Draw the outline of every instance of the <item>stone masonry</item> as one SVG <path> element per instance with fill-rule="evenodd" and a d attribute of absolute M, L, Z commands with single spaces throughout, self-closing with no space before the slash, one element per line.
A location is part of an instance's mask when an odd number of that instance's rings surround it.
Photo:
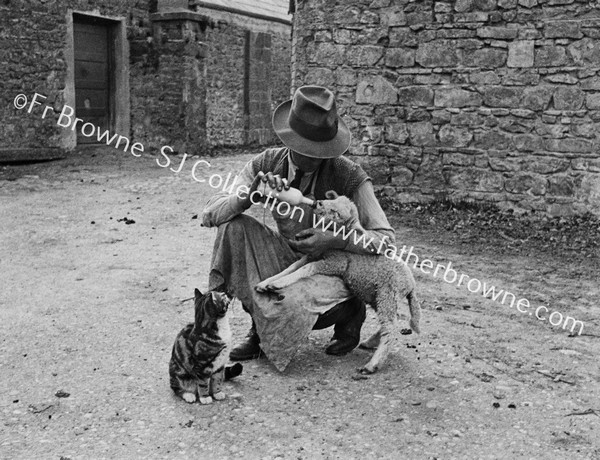
<path fill-rule="evenodd" d="M 56 125 L 60 112 L 69 100 L 69 74 L 73 67 L 73 57 L 68 51 L 73 39 L 68 30 L 74 12 L 123 23 L 126 43 L 120 56 L 126 81 L 125 90 L 115 96 L 127 110 L 114 116 L 125 120 L 113 131 L 143 145 L 154 154 L 164 145 L 170 145 L 176 153 L 205 153 L 220 147 L 272 143 L 275 139 L 269 124 L 273 106 L 288 99 L 290 94 L 290 25 L 280 22 L 271 24 L 268 18 L 247 17 L 237 13 L 199 8 L 194 0 L 138 0 L 134 1 L 112 0 L 97 2 L 82 0 L 37 1 L 5 0 L 0 3 L 0 103 L 0 159 L 22 160 L 60 156 L 76 146 L 75 132 Z M 36 112 L 30 114 L 13 106 L 13 100 L 20 92 L 30 97 L 36 92 L 48 97 L 43 103 L 55 108 L 43 118 Z M 163 10 L 160 5 L 176 3 L 179 8 Z"/>
<path fill-rule="evenodd" d="M 207 100 L 207 137 L 210 147 L 268 144 L 275 142 L 276 137 L 271 128 L 271 109 L 290 97 L 291 79 L 291 27 L 289 23 L 229 13 L 225 11 L 211 10 L 202 6 L 206 2 L 187 0 L 190 10 L 211 17 L 211 23 L 205 34 L 205 40 L 209 49 L 206 68 Z"/>
<path fill-rule="evenodd" d="M 133 118 L 138 122 L 133 126 L 135 135 L 144 136 L 154 148 L 169 144 L 175 152 L 202 153 L 224 146 L 236 146 L 273 143 L 275 137 L 270 128 L 271 104 L 277 104 L 289 98 L 290 86 L 290 26 L 278 23 L 271 25 L 268 21 L 242 17 L 232 14 L 227 15 L 206 9 L 198 11 L 194 0 L 177 2 L 184 8 L 156 12 L 150 16 L 152 23 L 152 36 L 142 44 L 140 82 L 136 89 L 145 95 L 145 102 L 138 104 L 139 111 L 134 111 Z M 272 59 L 285 62 L 288 66 L 272 66 Z M 270 84 L 277 82 L 277 91 L 270 91 Z M 169 2 L 159 1 L 159 7 Z"/>
<path fill-rule="evenodd" d="M 295 2 L 293 46 L 293 85 L 322 84 L 333 88 L 339 97 L 341 110 L 355 137 L 349 153 L 369 171 L 379 189 L 404 201 L 423 201 L 450 197 L 495 202 L 502 208 L 543 211 L 555 216 L 591 212 L 600 215 L 600 2 L 573 0 L 458 0 L 454 1 L 372 0 L 299 0 Z"/>
<path fill-rule="evenodd" d="M 17 160 L 60 155 L 61 151 L 72 147 L 65 139 L 65 130 L 56 124 L 60 112 L 66 103 L 65 88 L 69 63 L 66 56 L 67 40 L 67 11 L 87 11 L 110 17 L 127 17 L 127 32 L 132 48 L 138 41 L 147 39 L 149 7 L 148 1 L 106 0 L 99 8 L 96 2 L 81 0 L 71 0 L 40 2 L 32 2 L 21 0 L 6 0 L 0 3 L 0 82 L 0 108 L 0 155 L 5 151 L 8 158 Z M 13 100 L 20 92 L 30 97 L 36 92 L 48 97 L 43 102 L 54 107 L 54 113 L 43 119 L 37 113 L 27 114 L 26 109 L 19 111 L 14 108 Z"/>

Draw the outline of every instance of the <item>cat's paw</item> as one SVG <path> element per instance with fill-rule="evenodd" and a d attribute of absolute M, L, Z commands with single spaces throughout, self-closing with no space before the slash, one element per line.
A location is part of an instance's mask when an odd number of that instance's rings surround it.
<path fill-rule="evenodd" d="M 196 395 L 193 393 L 186 392 L 181 395 L 182 399 L 186 401 L 188 403 L 194 403 L 196 400 Z"/>
<path fill-rule="evenodd" d="M 205 405 L 211 404 L 213 402 L 213 398 L 210 396 L 201 396 L 199 399 L 200 404 Z"/>
<path fill-rule="evenodd" d="M 220 391 L 212 395 L 213 398 L 218 401 L 224 400 L 226 396 L 224 392 Z"/>

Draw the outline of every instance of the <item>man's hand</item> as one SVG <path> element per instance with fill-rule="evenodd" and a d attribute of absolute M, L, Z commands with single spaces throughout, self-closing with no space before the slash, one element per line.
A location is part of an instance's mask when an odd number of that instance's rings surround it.
<path fill-rule="evenodd" d="M 288 190 L 290 187 L 286 179 L 277 174 L 273 174 L 272 172 L 268 172 L 262 177 L 262 181 L 269 184 L 272 189 L 276 189 L 280 193 L 283 189 Z"/>
<path fill-rule="evenodd" d="M 266 188 L 267 183 L 271 189 L 279 192 L 284 189 L 286 190 L 290 189 L 287 179 L 283 178 L 279 175 L 269 172 L 265 174 L 264 172 L 260 171 L 255 177 L 250 185 L 248 195 L 244 198 L 240 198 L 240 203 L 246 210 L 252 206 L 251 194 L 258 190 L 264 195 L 257 201 L 255 197 L 255 202 L 258 201 L 264 202 L 268 193 L 268 190 L 262 190 Z M 265 187 L 261 186 L 265 183 Z"/>
<path fill-rule="evenodd" d="M 345 248 L 346 242 L 342 239 L 334 236 L 332 232 L 328 231 L 325 232 L 317 229 L 309 228 L 295 234 L 296 240 L 289 240 L 289 243 L 292 248 L 306 254 L 308 254 L 311 259 L 320 257 L 325 251 L 331 249 L 341 249 Z"/>

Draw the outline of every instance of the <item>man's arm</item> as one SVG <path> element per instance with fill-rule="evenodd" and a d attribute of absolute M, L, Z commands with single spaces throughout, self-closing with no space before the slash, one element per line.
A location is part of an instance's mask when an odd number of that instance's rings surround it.
<path fill-rule="evenodd" d="M 356 239 L 354 234 L 347 241 L 344 249 L 349 252 L 367 254 L 373 254 L 379 251 L 382 255 L 387 248 L 387 244 L 395 244 L 395 231 L 391 226 L 380 204 L 375 195 L 372 182 L 368 180 L 361 184 L 355 192 L 352 198 L 358 209 L 360 223 L 365 230 L 364 237 L 361 238 L 361 232 L 357 232 Z"/>
<path fill-rule="evenodd" d="M 264 195 L 257 191 L 262 183 L 264 192 L 267 184 L 272 191 L 280 192 L 285 189 L 288 190 L 289 186 L 284 178 L 275 173 L 259 171 L 255 176 L 252 159 L 235 178 L 233 184 L 227 186 L 227 190 L 222 190 L 210 198 L 203 212 L 202 219 L 203 226 L 209 227 L 218 226 L 232 219 L 252 206 L 252 204 L 258 204 L 267 200 L 273 198 L 269 192 Z M 254 198 L 254 193 L 260 196 Z"/>
<path fill-rule="evenodd" d="M 239 186 L 246 186 L 249 190 L 255 178 L 252 169 L 252 162 L 249 161 L 235 179 L 235 183 L 233 187 L 229 189 L 232 193 L 223 190 L 217 193 L 209 199 L 203 211 L 202 218 L 202 222 L 204 226 L 209 227 L 218 226 L 232 219 L 238 215 L 243 213 L 247 208 L 236 194 Z"/>

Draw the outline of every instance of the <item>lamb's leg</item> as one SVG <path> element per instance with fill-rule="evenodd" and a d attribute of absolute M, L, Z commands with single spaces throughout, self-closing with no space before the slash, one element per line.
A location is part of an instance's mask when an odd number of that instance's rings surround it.
<path fill-rule="evenodd" d="M 387 358 L 391 332 L 396 320 L 397 309 L 398 301 L 400 297 L 400 293 L 388 290 L 383 290 L 378 296 L 372 306 L 376 312 L 380 324 L 380 328 L 378 333 L 380 338 L 379 345 L 368 363 L 362 368 L 358 370 L 364 374 L 370 374 L 376 372 L 383 364 Z"/>
<path fill-rule="evenodd" d="M 300 259 L 281 272 L 266 279 L 261 282 L 254 287 L 259 292 L 264 292 L 268 291 L 267 286 L 277 280 L 294 272 L 302 267 L 308 263 L 308 256 L 306 255 Z"/>
<path fill-rule="evenodd" d="M 267 284 L 267 290 L 272 291 L 276 291 L 284 288 L 290 285 L 303 278 L 309 277 L 315 274 L 321 273 L 320 268 L 322 264 L 320 261 L 308 263 L 297 270 L 285 276 L 279 278 L 274 281 Z"/>
<path fill-rule="evenodd" d="M 360 343 L 359 348 L 363 349 L 367 349 L 371 350 L 376 348 L 379 346 L 381 339 L 381 330 L 378 330 L 377 332 L 373 334 L 370 338 Z"/>
<path fill-rule="evenodd" d="M 416 285 L 412 271 L 406 264 L 400 264 L 400 268 L 404 273 L 398 273 L 400 277 L 399 282 L 402 286 L 406 286 L 406 290 L 403 289 L 403 292 L 406 292 L 406 300 L 408 301 L 410 316 L 410 321 L 409 323 L 411 328 L 414 332 L 419 333 L 420 329 L 419 325 L 421 313 L 420 303 L 417 295 L 415 291 Z M 400 302 L 396 305 L 400 308 Z"/>
<path fill-rule="evenodd" d="M 377 371 L 383 364 L 387 358 L 390 339 L 391 327 L 394 321 L 380 320 L 381 324 L 379 333 L 380 335 L 380 342 L 378 347 L 369 362 L 358 371 L 363 374 L 371 374 Z"/>
<path fill-rule="evenodd" d="M 409 309 L 411 316 L 409 324 L 412 330 L 417 333 L 420 333 L 420 329 L 419 325 L 421 313 L 420 308 L 420 303 L 413 289 L 407 296 L 407 300 L 409 305 Z"/>
<path fill-rule="evenodd" d="M 209 391 L 211 396 L 216 400 L 221 400 L 225 399 L 225 394 L 221 389 L 224 378 L 224 368 L 221 368 L 220 370 L 212 374 L 210 378 L 210 386 Z"/>

